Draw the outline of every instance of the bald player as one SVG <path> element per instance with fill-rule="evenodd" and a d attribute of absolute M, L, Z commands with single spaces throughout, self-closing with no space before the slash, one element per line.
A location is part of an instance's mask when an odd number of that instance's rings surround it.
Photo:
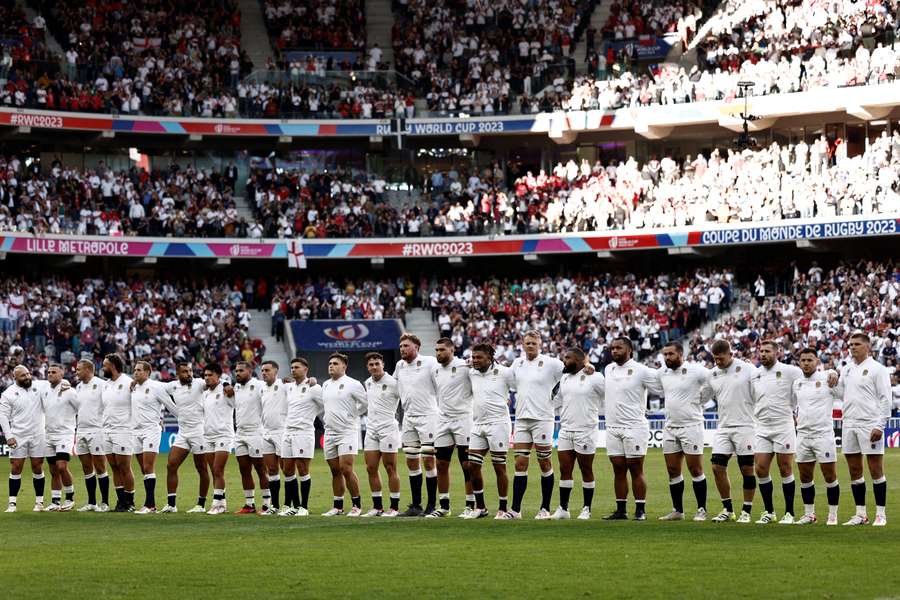
<path fill-rule="evenodd" d="M 17 497 L 21 484 L 21 475 L 26 458 L 30 460 L 35 494 L 34 513 L 44 510 L 43 499 L 45 483 L 43 469 L 45 450 L 45 423 L 41 397 L 49 389 L 49 383 L 41 381 L 33 381 L 30 370 L 22 365 L 18 365 L 13 371 L 14 383 L 0 395 L 0 428 L 10 449 L 9 502 L 6 512 L 11 513 L 17 511 Z"/>

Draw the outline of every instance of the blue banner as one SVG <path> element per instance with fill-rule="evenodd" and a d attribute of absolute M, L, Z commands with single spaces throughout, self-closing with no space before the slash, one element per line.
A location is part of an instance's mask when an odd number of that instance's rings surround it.
<path fill-rule="evenodd" d="M 635 50 L 638 60 L 660 60 L 666 57 L 671 47 L 671 45 L 662 38 L 656 37 L 642 39 L 633 39 L 608 42 L 608 46 L 612 47 L 617 53 L 623 50 L 627 50 L 630 55 Z"/>
<path fill-rule="evenodd" d="M 290 325 L 297 351 L 360 351 L 396 349 L 399 345 L 399 338 L 403 331 L 399 321 L 394 319 L 384 319 L 380 320 L 335 320 L 291 321 Z"/>
<path fill-rule="evenodd" d="M 819 239 L 885 235 L 900 233 L 900 226 L 897 219 L 881 219 L 844 221 L 825 223 L 812 223 L 726 229 L 713 229 L 696 232 L 697 240 L 692 239 L 694 234 L 689 235 L 688 244 L 721 245 L 763 242 L 779 242 L 805 239 L 810 240 Z"/>

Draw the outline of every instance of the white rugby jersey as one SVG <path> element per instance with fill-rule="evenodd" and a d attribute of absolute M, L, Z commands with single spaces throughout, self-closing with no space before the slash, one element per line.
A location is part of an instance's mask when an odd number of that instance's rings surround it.
<path fill-rule="evenodd" d="M 711 391 L 717 402 L 718 408 L 718 427 L 751 427 L 755 425 L 753 414 L 754 400 L 751 387 L 751 379 L 755 376 L 756 367 L 744 361 L 737 359 L 733 359 L 731 364 L 724 370 L 714 366 L 710 371 L 708 381 Z"/>
<path fill-rule="evenodd" d="M 94 375 L 88 382 L 79 382 L 76 387 L 77 401 L 78 408 L 77 413 L 77 431 L 82 432 L 100 432 L 103 428 L 103 413 L 102 394 L 107 381 Z"/>
<path fill-rule="evenodd" d="M 793 419 L 796 407 L 792 391 L 793 381 L 803 377 L 801 369 L 795 366 L 777 362 L 769 369 L 762 366 L 757 369 L 755 375 L 751 380 L 751 386 L 754 398 L 754 416 L 758 427 L 775 427 L 794 428 Z"/>
<path fill-rule="evenodd" d="M 167 385 L 161 382 L 148 379 L 144 383 L 136 385 L 131 397 L 132 398 L 134 431 L 137 432 L 161 426 L 163 406 L 167 409 L 175 415 L 177 410 L 167 391 Z"/>
<path fill-rule="evenodd" d="M 120 374 L 117 380 L 107 380 L 102 393 L 103 413 L 103 427 L 106 433 L 129 434 L 133 431 L 133 413 L 130 387 L 133 379 L 126 374 Z"/>
<path fill-rule="evenodd" d="M 838 388 L 843 401 L 843 427 L 873 428 L 884 428 L 891 413 L 891 404 L 892 394 L 890 382 L 890 375 L 887 368 L 870 356 L 866 360 L 859 364 L 852 360 L 842 368 Z"/>
<path fill-rule="evenodd" d="M 834 400 L 840 397 L 837 386 L 830 388 L 827 381 L 829 374 L 835 371 L 822 372 L 818 370 L 809 377 L 803 376 L 793 382 L 792 391 L 797 409 L 797 432 L 806 435 L 814 435 L 827 433 L 833 430 L 833 406 Z"/>
<path fill-rule="evenodd" d="M 310 387 L 308 379 L 300 383 L 295 383 L 288 389 L 287 400 L 287 411 L 285 419 L 285 429 L 289 432 L 314 430 L 314 421 L 323 411 L 322 388 L 319 384 Z"/>
<path fill-rule="evenodd" d="M 199 378 L 193 378 L 189 384 L 183 384 L 177 379 L 166 384 L 166 390 L 173 398 L 176 408 L 176 414 L 180 433 L 189 433 L 198 432 L 202 433 L 204 425 L 204 393 L 206 385 L 204 380 Z"/>
<path fill-rule="evenodd" d="M 473 420 L 475 424 L 486 424 L 510 420 L 508 404 L 510 391 L 515 390 L 516 382 L 512 369 L 495 362 L 483 373 L 474 368 L 469 369 L 469 374 L 473 396 Z"/>
<path fill-rule="evenodd" d="M 657 395 L 662 395 L 663 391 L 654 370 L 639 363 L 632 358 L 620 365 L 614 362 L 607 365 L 604 372 L 605 380 L 605 414 L 607 427 L 643 427 L 647 425 L 646 413 L 647 393 L 652 392 Z"/>
<path fill-rule="evenodd" d="M 554 414 L 552 398 L 553 390 L 560 381 L 563 373 L 564 365 L 559 359 L 542 354 L 538 354 L 533 360 L 529 360 L 524 355 L 514 361 L 511 367 L 516 379 L 516 398 L 515 409 L 516 419 L 554 420 Z"/>
<path fill-rule="evenodd" d="M 275 433 L 280 434 L 284 429 L 287 410 L 287 399 L 288 385 L 277 379 L 271 386 L 263 382 L 263 389 L 261 397 L 263 430 L 268 433 Z"/>
<path fill-rule="evenodd" d="M 203 407 L 204 419 L 203 428 L 204 436 L 208 438 L 216 438 L 223 437 L 230 438 L 234 436 L 234 420 L 235 398 L 226 396 L 222 382 L 221 383 L 211 390 L 205 390 L 203 396 Z"/>
<path fill-rule="evenodd" d="M 326 432 L 332 434 L 350 433 L 359 429 L 360 421 L 359 416 L 366 413 L 366 390 L 358 380 L 345 375 L 336 380 L 330 378 L 322 384 L 322 397 L 324 408 L 324 420 Z"/>
<path fill-rule="evenodd" d="M 42 398 L 45 420 L 46 436 L 74 438 L 76 427 L 76 417 L 78 410 L 78 395 L 72 387 L 62 390 L 62 382 L 53 387 L 48 387 Z"/>
<path fill-rule="evenodd" d="M 405 415 L 412 416 L 426 416 L 439 414 L 437 402 L 435 385 L 432 376 L 434 369 L 439 366 L 436 358 L 419 354 L 413 361 L 409 362 L 401 359 L 397 362 L 393 376 L 397 380 L 402 407 Z"/>
<path fill-rule="evenodd" d="M 386 373 L 376 382 L 371 376 L 364 383 L 366 391 L 368 407 L 367 415 L 368 420 L 367 427 L 373 430 L 397 426 L 396 414 L 400 398 L 396 379 Z"/>
<path fill-rule="evenodd" d="M 28 389 L 22 388 L 15 384 L 8 387 L 0 396 L 0 427 L 7 439 L 12 438 L 18 440 L 42 436 L 45 430 L 45 420 L 42 402 L 43 396 L 50 387 L 48 382 L 32 380 L 32 384 Z"/>
<path fill-rule="evenodd" d="M 657 371 L 658 376 L 664 392 L 665 403 L 666 425 L 673 427 L 686 427 L 698 425 L 703 425 L 703 394 L 707 387 L 709 373 L 705 367 L 692 363 L 683 363 L 680 367 L 673 369 L 664 366 Z"/>
<path fill-rule="evenodd" d="M 261 433 L 262 417 L 262 408 L 261 397 L 264 384 L 261 380 L 251 377 L 247 383 L 241 384 L 236 382 L 233 384 L 234 392 L 235 420 L 238 433 L 249 434 Z"/>
<path fill-rule="evenodd" d="M 470 369 L 465 360 L 455 357 L 445 366 L 438 363 L 432 374 L 436 391 L 437 401 L 440 413 L 443 418 L 450 420 L 472 416 L 473 405 L 472 390 L 469 374 Z"/>
<path fill-rule="evenodd" d="M 598 372 L 588 375 L 581 370 L 573 374 L 566 373 L 562 375 L 556 401 L 559 408 L 561 430 L 572 431 L 589 431 L 598 429 L 599 416 L 603 413 L 605 393 L 605 378 Z"/>

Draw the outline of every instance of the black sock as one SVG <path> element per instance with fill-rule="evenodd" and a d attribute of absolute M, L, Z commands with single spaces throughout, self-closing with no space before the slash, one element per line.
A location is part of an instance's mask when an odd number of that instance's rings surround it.
<path fill-rule="evenodd" d="M 125 499 L 124 488 L 119 486 L 115 486 L 115 491 L 117 498 L 117 505 L 121 505 L 125 503 Z"/>
<path fill-rule="evenodd" d="M 564 510 L 568 510 L 569 503 L 570 497 L 572 490 L 572 486 L 573 482 L 571 480 L 563 481 L 561 479 L 559 492 L 560 498 L 560 507 L 564 509 Z"/>
<path fill-rule="evenodd" d="M 886 506 L 887 485 L 886 481 L 883 477 L 882 480 L 873 483 L 873 492 L 876 506 L 882 507 Z"/>
<path fill-rule="evenodd" d="M 343 497 L 339 498 L 335 497 L 333 501 L 333 507 L 336 509 L 343 510 L 344 505 L 344 501 Z"/>
<path fill-rule="evenodd" d="M 280 508 L 280 497 L 281 483 L 280 478 L 273 481 L 269 479 L 268 486 L 271 496 L 271 506 L 275 508 Z"/>
<path fill-rule="evenodd" d="M 678 481 L 674 483 L 670 481 L 669 485 L 670 493 L 673 505 L 673 509 L 677 512 L 682 513 L 684 512 L 683 506 L 683 502 L 684 480 L 680 476 Z"/>
<path fill-rule="evenodd" d="M 173 507 L 177 506 L 176 505 L 177 494 L 175 493 L 170 493 L 168 494 L 167 495 L 167 502 L 168 506 Z"/>
<path fill-rule="evenodd" d="M 125 491 L 124 494 L 125 500 L 127 505 L 130 506 L 134 506 L 135 503 L 134 498 L 135 494 L 134 490 L 130 491 Z"/>
<path fill-rule="evenodd" d="M 733 513 L 733 505 L 732 500 L 733 499 L 730 498 L 726 499 L 722 499 L 722 501 L 723 509 L 728 511 L 729 512 Z"/>
<path fill-rule="evenodd" d="M 372 494 L 373 505 L 374 510 L 383 510 L 383 499 L 381 493 L 376 494 Z"/>
<path fill-rule="evenodd" d="M 707 492 L 707 481 L 705 477 L 699 481 L 693 481 L 692 485 L 697 503 L 698 509 L 702 508 L 706 510 Z"/>
<path fill-rule="evenodd" d="M 590 482 L 590 487 L 583 483 L 583 507 L 590 508 L 591 506 L 595 488 L 593 482 Z"/>
<path fill-rule="evenodd" d="M 85 478 L 85 483 L 87 491 L 88 499 L 88 504 L 92 505 L 96 505 L 96 499 L 97 479 L 95 475 L 90 476 Z"/>
<path fill-rule="evenodd" d="M 144 484 L 146 496 L 145 502 L 145 506 L 150 507 L 155 506 L 155 492 L 156 478 L 155 477 L 147 479 L 144 479 Z"/>
<path fill-rule="evenodd" d="M 782 486 L 785 503 L 785 513 L 793 515 L 794 513 L 794 503 L 796 486 L 795 481 L 792 476 L 789 482 L 782 482 Z"/>
<path fill-rule="evenodd" d="M 205 496 L 198 496 L 197 505 L 203 507 L 205 506 L 205 503 L 207 499 Z"/>
<path fill-rule="evenodd" d="M 858 507 L 862 507 L 866 506 L 866 489 L 864 480 L 860 480 L 860 482 L 851 482 L 851 489 L 855 504 Z"/>
<path fill-rule="evenodd" d="M 214 490 L 213 499 L 215 501 L 224 501 L 225 499 L 225 494 L 223 489 L 221 493 L 216 493 Z"/>
<path fill-rule="evenodd" d="M 399 494 L 396 495 L 392 494 L 390 498 L 390 508 L 396 512 L 399 508 L 399 503 L 400 501 Z"/>
<path fill-rule="evenodd" d="M 300 503 L 301 507 L 308 508 L 308 501 L 310 492 L 311 484 L 311 476 L 304 480 L 301 478 L 300 485 L 301 500 Z"/>
<path fill-rule="evenodd" d="M 527 488 L 527 473 L 522 473 L 516 472 L 513 481 L 513 489 L 512 510 L 515 512 L 521 512 L 521 504 Z"/>
<path fill-rule="evenodd" d="M 422 494 L 422 481 L 423 477 L 420 471 L 419 473 L 409 476 L 410 486 L 411 491 L 412 505 L 417 506 L 421 506 Z"/>
<path fill-rule="evenodd" d="M 33 478 L 33 485 L 35 492 L 35 496 L 43 496 L 45 488 L 45 479 L 43 476 L 39 478 Z"/>
<path fill-rule="evenodd" d="M 426 511 L 429 512 L 433 511 L 436 505 L 437 493 L 437 477 L 436 476 L 426 476 L 425 479 L 427 498 Z"/>
<path fill-rule="evenodd" d="M 626 510 L 626 500 L 618 500 L 617 498 L 616 503 L 616 512 L 625 514 Z"/>
<path fill-rule="evenodd" d="M 8 482 L 9 484 L 9 496 L 14 497 L 18 496 L 19 491 L 21 487 L 21 479 L 19 478 L 14 479 L 10 478 Z"/>
<path fill-rule="evenodd" d="M 296 475 L 292 478 L 285 478 L 284 484 L 285 492 L 285 505 L 288 507 L 295 508 L 299 507 L 299 487 Z"/>
<path fill-rule="evenodd" d="M 827 499 L 829 506 L 838 506 L 840 497 L 840 485 L 834 485 L 826 488 Z"/>
<path fill-rule="evenodd" d="M 481 491 L 474 492 L 476 507 L 479 509 L 485 509 L 486 507 L 484 500 L 484 493 L 485 492 Z"/>
<path fill-rule="evenodd" d="M 465 505 L 466 507 L 471 509 L 475 508 L 475 503 L 474 499 L 470 500 L 469 500 L 467 495 L 467 501 L 466 499 Z"/>
<path fill-rule="evenodd" d="M 636 500 L 635 509 L 635 514 L 638 515 L 646 513 L 646 500 Z"/>
<path fill-rule="evenodd" d="M 65 491 L 65 499 L 68 501 L 72 501 L 74 498 L 74 489 L 70 487 L 69 491 Z"/>
<path fill-rule="evenodd" d="M 542 500 L 541 507 L 542 508 L 549 511 L 552 500 L 552 496 L 555 480 L 555 475 L 552 471 L 547 475 L 542 474 L 541 479 Z"/>
<path fill-rule="evenodd" d="M 774 513 L 773 494 L 774 486 L 770 478 L 767 482 L 759 481 L 758 486 L 764 505 L 765 512 L 770 513 Z"/>
<path fill-rule="evenodd" d="M 804 486 L 802 483 L 800 489 L 802 502 L 806 505 L 811 505 L 815 504 L 815 499 L 816 493 L 814 485 Z"/>
<path fill-rule="evenodd" d="M 361 508 L 361 497 L 359 496 L 355 496 L 351 497 L 351 502 L 352 506 L 357 508 Z"/>
<path fill-rule="evenodd" d="M 98 484 L 101 494 L 101 502 L 105 504 L 109 504 L 109 479 L 108 475 L 104 474 L 103 476 L 97 476 Z"/>
<path fill-rule="evenodd" d="M 449 495 L 447 496 L 441 497 L 439 500 L 440 508 L 443 510 L 449 511 L 450 509 L 450 499 Z"/>
<path fill-rule="evenodd" d="M 752 502 L 743 502 L 742 507 L 742 511 L 747 513 L 750 514 L 752 510 Z"/>
<path fill-rule="evenodd" d="M 499 500 L 499 511 L 506 512 L 508 509 L 508 502 L 507 497 L 500 497 Z"/>

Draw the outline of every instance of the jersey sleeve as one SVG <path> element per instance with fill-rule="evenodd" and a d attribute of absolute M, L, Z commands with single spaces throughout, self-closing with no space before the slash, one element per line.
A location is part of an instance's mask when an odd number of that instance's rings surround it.
<path fill-rule="evenodd" d="M 8 394 L 4 392 L 0 397 L 0 429 L 8 439 L 11 433 L 10 427 L 11 409 L 12 409 Z"/>
<path fill-rule="evenodd" d="M 357 412 L 360 416 L 366 414 L 368 410 L 368 401 L 365 389 L 360 382 L 356 381 L 352 387 L 353 387 L 351 394 L 356 403 Z"/>
<path fill-rule="evenodd" d="M 504 379 L 507 386 L 510 391 L 517 391 L 516 380 L 515 374 L 512 368 L 506 368 L 503 372 Z"/>
<path fill-rule="evenodd" d="M 553 367 L 553 373 L 554 383 L 558 384 L 561 380 L 565 366 L 563 362 L 557 358 L 552 358 L 551 363 Z"/>
<path fill-rule="evenodd" d="M 601 404 L 605 402 L 605 378 L 599 372 L 595 372 L 593 376 L 593 380 L 592 385 L 594 392 L 597 394 L 601 401 Z"/>
<path fill-rule="evenodd" d="M 660 397 L 664 397 L 664 390 L 661 382 L 660 373 L 658 370 L 647 367 L 643 367 L 642 381 L 645 387 L 650 393 Z"/>
<path fill-rule="evenodd" d="M 168 391 L 168 384 L 153 385 L 154 393 L 156 400 L 166 408 L 172 415 L 177 415 L 177 408 Z"/>
<path fill-rule="evenodd" d="M 887 421 L 890 419 L 891 413 L 892 393 L 890 379 L 890 374 L 887 368 L 881 367 L 875 374 L 875 379 L 874 383 L 877 396 L 878 408 L 879 415 L 882 420 L 882 428 L 886 427 Z"/>

